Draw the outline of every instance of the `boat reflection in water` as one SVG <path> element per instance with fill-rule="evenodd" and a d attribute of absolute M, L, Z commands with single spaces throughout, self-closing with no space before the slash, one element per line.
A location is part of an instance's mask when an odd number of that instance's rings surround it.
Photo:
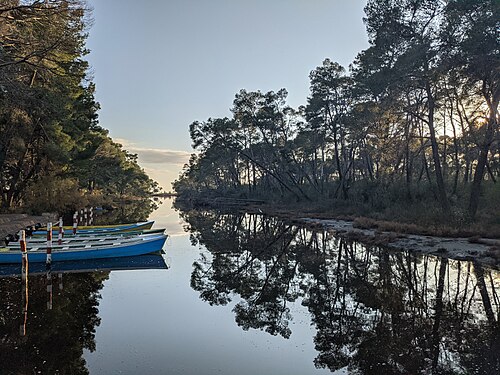
<path fill-rule="evenodd" d="M 94 351 L 96 347 L 95 338 L 95 331 L 100 322 L 98 307 L 101 289 L 112 271 L 129 270 L 167 269 L 167 265 L 159 253 L 132 257 L 71 262 L 54 262 L 48 271 L 43 263 L 28 264 L 28 274 L 22 275 L 21 265 L 0 265 L 0 284 L 2 295 L 0 302 L 0 368 L 2 374 L 34 373 L 51 374 L 89 374 L 83 356 L 84 350 Z"/>
<path fill-rule="evenodd" d="M 317 353 L 315 367 L 364 374 L 500 374 L 500 302 L 499 298 L 500 272 L 470 263 L 429 256 L 418 256 L 407 251 L 393 251 L 338 238 L 323 229 L 307 229 L 270 217 L 189 211 L 181 214 L 188 224 L 193 245 L 201 245 L 207 249 L 193 265 L 190 285 L 210 305 L 226 305 L 234 301 L 233 313 L 237 324 L 244 330 L 258 329 L 286 339 L 293 335 L 293 314 L 299 303 L 308 311 L 311 325 L 315 328 L 314 343 Z"/>

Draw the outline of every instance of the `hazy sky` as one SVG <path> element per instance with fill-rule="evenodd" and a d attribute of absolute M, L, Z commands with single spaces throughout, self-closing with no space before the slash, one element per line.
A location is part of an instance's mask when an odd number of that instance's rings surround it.
<path fill-rule="evenodd" d="M 268 91 L 285 88 L 289 91 L 288 104 L 294 107 L 304 104 L 309 93 L 309 73 L 327 57 L 347 67 L 359 51 L 367 47 L 366 31 L 362 19 L 365 0 L 111 0 L 88 0 L 93 10 L 94 25 L 90 30 L 87 46 L 92 51 L 88 57 L 97 88 L 96 96 L 101 105 L 100 125 L 110 130 L 110 135 L 132 152 L 138 153 L 140 165 L 168 191 L 192 150 L 188 129 L 192 121 L 229 116 L 234 96 L 240 89 Z"/>

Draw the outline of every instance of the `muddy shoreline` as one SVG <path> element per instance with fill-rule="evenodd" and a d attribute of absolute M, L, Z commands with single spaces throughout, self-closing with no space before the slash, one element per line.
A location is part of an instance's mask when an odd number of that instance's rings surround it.
<path fill-rule="evenodd" d="M 361 242 L 367 245 L 381 246 L 393 250 L 399 251 L 403 250 L 421 254 L 430 254 L 451 259 L 473 261 L 490 268 L 500 269 L 500 237 L 487 233 L 465 230 L 456 230 L 447 226 L 445 230 L 385 221 L 378 221 L 363 217 L 336 217 L 325 212 L 309 211 L 307 207 L 302 207 L 271 205 L 262 201 L 219 198 L 219 199 L 195 201 L 177 200 L 177 208 L 181 210 L 204 210 L 204 209 L 256 214 L 277 217 L 293 224 L 306 226 L 312 229 L 319 228 L 330 231 L 333 235 Z M 440 236 L 436 233 L 446 233 Z"/>
<path fill-rule="evenodd" d="M 460 237 L 455 238 L 401 233 L 370 229 L 356 228 L 351 221 L 331 219 L 299 218 L 292 221 L 294 222 L 308 226 L 316 227 L 320 227 L 330 232 L 334 235 L 348 239 L 355 240 L 370 245 L 370 244 L 384 247 L 395 250 L 404 250 L 421 254 L 427 254 L 459 260 L 467 260 L 476 262 L 486 267 L 500 269 L 500 240 L 487 238 L 476 237 L 472 238 Z"/>
<path fill-rule="evenodd" d="M 420 254 L 430 254 L 451 259 L 473 261 L 490 268 L 500 269 L 500 238 L 481 233 L 462 231 L 457 231 L 467 235 L 453 235 L 454 231 L 449 231 L 446 236 L 435 235 L 433 228 L 427 228 L 388 222 L 382 222 L 381 228 L 375 227 L 379 222 L 366 218 L 358 218 L 346 217 L 334 218 L 322 213 L 317 215 L 313 212 L 306 212 L 292 208 L 277 207 L 265 204 L 250 204 L 244 207 L 238 207 L 237 210 L 241 212 L 261 214 L 278 217 L 296 224 L 325 229 L 337 236 L 371 245 L 380 246 L 399 251 L 404 250 Z M 369 224 L 368 228 L 358 223 L 365 221 Z M 390 230 L 393 228 L 401 228 L 401 230 Z M 414 228 L 416 232 L 411 233 Z M 388 230 L 384 228 L 392 228 Z"/>

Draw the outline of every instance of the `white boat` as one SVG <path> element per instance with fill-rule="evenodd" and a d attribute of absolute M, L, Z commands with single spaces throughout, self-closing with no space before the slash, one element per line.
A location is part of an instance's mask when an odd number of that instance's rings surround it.
<path fill-rule="evenodd" d="M 120 240 L 132 239 L 140 237 L 154 236 L 157 235 L 164 234 L 164 229 L 161 231 L 155 231 L 154 233 L 132 234 L 123 234 L 107 235 L 105 236 L 101 235 L 97 236 L 91 235 L 83 235 L 64 237 L 60 240 L 62 244 L 68 244 L 82 242 L 98 242 Z M 46 244 L 48 239 L 41 237 L 26 237 L 26 243 L 31 245 L 42 244 Z M 20 242 L 16 241 L 14 242 L 10 242 L 5 246 L 18 246 Z M 52 238 L 53 245 L 58 245 L 58 238 Z"/>

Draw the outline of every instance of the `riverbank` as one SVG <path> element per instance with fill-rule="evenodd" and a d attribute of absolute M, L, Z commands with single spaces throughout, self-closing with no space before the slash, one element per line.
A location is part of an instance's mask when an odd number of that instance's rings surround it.
<path fill-rule="evenodd" d="M 444 224 L 440 227 L 434 226 L 425 227 L 420 225 L 380 220 L 364 217 L 345 216 L 337 217 L 333 214 L 315 211 L 311 208 L 302 210 L 292 206 L 287 207 L 261 204 L 263 205 L 249 205 L 241 210 L 248 212 L 280 217 L 293 223 L 310 227 L 326 229 L 336 236 L 358 241 L 368 245 L 382 246 L 395 250 L 404 250 L 422 254 L 430 254 L 451 259 L 473 261 L 492 268 L 500 269 L 500 236 L 495 230 L 487 232 L 477 224 L 471 225 L 467 228 L 455 228 Z"/>
<path fill-rule="evenodd" d="M 41 215 L 15 214 L 0 214 L 0 239 L 2 239 L 8 234 L 12 234 L 16 233 L 27 226 L 32 225 L 38 223 L 45 225 L 46 223 L 51 221 L 54 222 L 57 220 L 57 215 L 53 213 L 44 213 Z"/>
<path fill-rule="evenodd" d="M 446 227 L 436 228 L 386 221 L 378 221 L 373 219 L 360 217 L 348 217 L 343 219 L 328 217 L 325 213 L 301 212 L 260 206 L 258 207 L 249 207 L 251 211 L 284 218 L 298 224 L 302 224 L 312 227 L 320 227 L 329 231 L 335 236 L 358 241 L 368 245 L 382 246 L 395 250 L 406 250 L 421 254 L 430 254 L 451 259 L 473 261 L 490 268 L 500 269 L 500 238 L 497 233 L 490 233 L 472 230 L 474 226 L 467 230 L 459 228 Z"/>
<path fill-rule="evenodd" d="M 334 235 L 362 242 L 368 245 L 382 246 L 396 250 L 405 250 L 423 254 L 431 254 L 441 257 L 459 260 L 470 260 L 492 268 L 500 268 L 500 226 L 492 225 L 486 225 L 479 221 L 457 225 L 456 221 L 443 219 L 441 223 L 422 221 L 418 224 L 399 221 L 383 220 L 357 215 L 340 206 L 334 209 L 329 206 L 294 204 L 283 205 L 277 204 L 268 204 L 262 201 L 235 199 L 217 198 L 189 207 L 196 209 L 219 209 L 275 216 L 299 225 L 305 225 L 312 228 L 317 227 L 331 231 Z"/>
<path fill-rule="evenodd" d="M 451 213 L 445 214 L 432 202 L 415 202 L 407 205 L 395 204 L 390 209 L 382 210 L 371 209 L 366 206 L 343 200 L 326 199 L 321 201 L 299 202 L 272 202 L 267 200 L 214 196 L 196 196 L 190 197 L 178 196 L 176 200 L 178 207 L 184 209 L 213 209 L 264 213 L 268 215 L 291 219 L 299 217 L 345 220 L 354 222 L 354 227 L 409 234 L 444 237 L 482 237 L 496 239 L 500 239 L 500 215 L 495 202 L 479 211 L 474 221 L 469 220 L 463 208 L 454 207 Z"/>
<path fill-rule="evenodd" d="M 433 236 L 428 236 L 412 234 L 407 234 L 389 231 L 381 231 L 377 229 L 365 229 L 356 227 L 354 222 L 342 220 L 305 218 L 300 218 L 295 221 L 310 226 L 321 226 L 336 236 L 354 240 L 370 245 L 381 246 L 396 250 L 404 250 L 422 254 L 430 254 L 442 257 L 459 260 L 468 260 L 476 262 L 488 267 L 496 268 L 500 268 L 500 240 L 480 237 L 454 237 L 456 238 Z"/>

